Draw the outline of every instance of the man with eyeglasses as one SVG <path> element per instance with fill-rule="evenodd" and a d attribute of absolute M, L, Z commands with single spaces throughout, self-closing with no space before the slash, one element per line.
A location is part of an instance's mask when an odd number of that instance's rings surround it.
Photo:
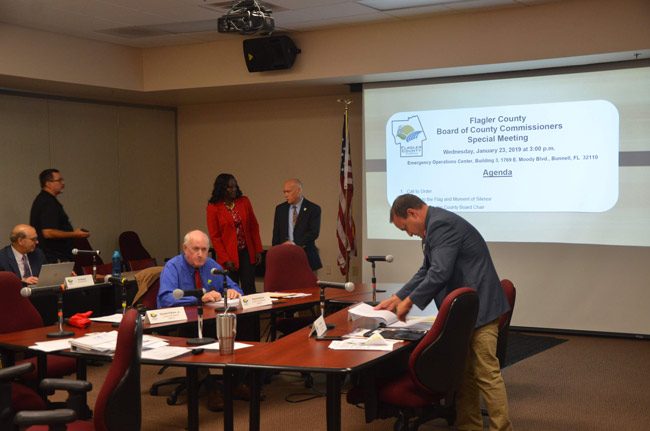
<path fill-rule="evenodd" d="M 215 302 L 222 299 L 224 275 L 210 273 L 212 269 L 223 269 L 217 262 L 208 256 L 209 240 L 206 234 L 198 229 L 185 234 L 182 253 L 167 261 L 160 277 L 160 286 L 157 301 L 159 308 L 174 306 L 197 305 L 197 298 L 192 296 L 175 299 L 172 292 L 177 289 L 188 291 L 199 289 L 203 289 L 202 302 Z M 238 285 L 226 276 L 226 282 L 228 289 L 228 298 L 233 299 L 238 297 L 243 293 Z"/>
<path fill-rule="evenodd" d="M 91 235 L 86 229 L 74 229 L 62 205 L 56 197 L 62 193 L 65 186 L 64 180 L 58 169 L 51 168 L 41 172 L 39 176 L 41 191 L 33 202 L 30 214 L 30 224 L 35 228 L 40 240 L 40 247 L 45 254 L 48 263 L 73 260 L 72 251 L 74 238 L 86 238 Z"/>
<path fill-rule="evenodd" d="M 24 224 L 18 224 L 11 230 L 10 239 L 11 244 L 0 250 L 0 271 L 7 271 L 12 272 L 20 278 L 24 285 L 32 285 L 37 283 L 41 267 L 46 261 L 44 253 L 37 247 L 38 239 L 36 231 L 32 226 Z"/>

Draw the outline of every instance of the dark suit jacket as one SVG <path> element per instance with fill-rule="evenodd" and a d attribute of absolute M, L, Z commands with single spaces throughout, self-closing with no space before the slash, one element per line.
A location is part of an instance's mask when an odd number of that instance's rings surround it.
<path fill-rule="evenodd" d="M 320 269 L 322 265 L 315 242 L 319 235 L 321 218 L 321 208 L 317 205 L 303 198 L 301 209 L 294 229 L 294 243 L 304 249 L 307 255 L 312 270 Z M 290 205 L 286 202 L 276 206 L 275 212 L 273 232 L 272 245 L 276 245 L 281 244 L 289 240 L 288 227 L 288 215 Z"/>
<path fill-rule="evenodd" d="M 0 271 L 7 271 L 12 272 L 21 278 L 20 270 L 10 245 L 0 250 Z M 47 262 L 45 256 L 41 249 L 37 248 L 35 250 L 27 255 L 30 265 L 33 276 L 39 276 L 42 265 Z"/>
<path fill-rule="evenodd" d="M 424 262 L 422 266 L 412 278 L 396 295 L 402 300 L 408 295 L 416 306 L 423 309 L 434 299 L 439 307 L 448 293 L 459 287 L 469 287 L 477 291 L 479 298 L 479 310 L 476 327 L 482 326 L 498 318 L 510 308 L 501 286 L 486 243 L 478 231 L 468 222 L 456 214 L 441 208 L 429 207 L 426 218 L 426 233 L 423 243 Z"/>

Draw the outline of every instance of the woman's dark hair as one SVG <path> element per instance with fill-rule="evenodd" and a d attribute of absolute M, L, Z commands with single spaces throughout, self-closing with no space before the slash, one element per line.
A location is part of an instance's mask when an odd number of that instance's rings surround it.
<path fill-rule="evenodd" d="M 236 181 L 235 177 L 231 174 L 227 173 L 221 173 L 215 178 L 212 194 L 209 200 L 209 203 L 217 203 L 224 200 L 224 197 L 226 193 L 226 189 L 230 180 L 232 179 Z M 238 185 L 237 186 L 236 198 L 241 197 L 243 194 Z"/>

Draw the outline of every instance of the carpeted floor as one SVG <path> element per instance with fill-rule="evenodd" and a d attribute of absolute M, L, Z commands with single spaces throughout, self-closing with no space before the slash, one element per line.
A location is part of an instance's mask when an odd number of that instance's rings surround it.
<path fill-rule="evenodd" d="M 540 335 L 526 334 L 534 337 L 535 344 L 549 346 L 515 363 L 502 370 L 508 392 L 510 415 L 515 431 L 650 431 L 650 415 L 647 408 L 650 404 L 650 342 L 646 340 L 616 339 L 595 337 L 563 336 L 561 342 L 541 343 Z M 264 386 L 265 399 L 261 406 L 261 431 L 319 431 L 325 429 L 325 399 L 321 397 L 298 403 L 291 403 L 286 400 L 297 398 L 293 394 L 305 392 L 302 380 L 298 374 L 281 374 L 273 378 L 271 384 Z M 183 369 L 169 369 L 160 377 L 156 373 L 160 367 L 142 366 L 142 403 L 144 431 L 163 431 L 184 430 L 186 423 L 186 404 L 167 406 L 164 396 L 153 397 L 147 392 L 151 383 L 164 377 L 183 374 Z M 341 405 L 342 413 L 342 429 L 346 431 L 388 431 L 393 429 L 394 420 L 388 419 L 365 424 L 362 410 L 343 401 Z M 219 430 L 223 428 L 222 414 L 208 411 L 202 397 L 200 411 L 200 430 Z M 235 430 L 248 430 L 248 404 L 242 401 L 235 401 Z M 109 366 L 89 367 L 88 376 L 95 386 L 89 398 L 91 406 Z M 450 430 L 443 420 L 436 420 L 420 426 L 420 431 Z M 314 373 L 317 391 L 324 392 L 324 377 Z"/>
<path fill-rule="evenodd" d="M 504 368 L 558 345 L 567 341 L 568 339 L 549 336 L 528 334 L 514 331 L 510 331 L 508 337 L 508 348 Z"/>

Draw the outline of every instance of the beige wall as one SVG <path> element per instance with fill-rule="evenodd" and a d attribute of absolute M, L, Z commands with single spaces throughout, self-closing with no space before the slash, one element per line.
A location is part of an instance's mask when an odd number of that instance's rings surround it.
<path fill-rule="evenodd" d="M 286 83 L 293 85 L 330 82 L 347 83 L 364 81 L 378 74 L 424 71 L 435 73 L 434 69 L 644 50 L 650 49 L 650 3 L 645 0 L 565 0 L 529 6 L 434 16 L 419 19 L 333 28 L 291 34 L 302 52 L 291 70 L 252 74 L 247 72 L 243 60 L 241 39 L 234 37 L 211 43 L 142 49 L 129 48 L 0 24 L 0 68 L 0 80 L 19 77 L 28 79 L 145 92 Z M 111 93 L 99 93 L 103 97 L 112 97 Z"/>
<path fill-rule="evenodd" d="M 336 266 L 337 249 L 336 236 L 336 220 L 338 208 L 338 182 L 343 109 L 336 96 L 284 99 L 254 102 L 239 102 L 204 105 L 184 106 L 179 109 L 179 179 L 180 227 L 181 233 L 194 228 L 206 229 L 205 210 L 215 177 L 220 173 L 227 172 L 235 175 L 242 190 L 250 198 L 260 225 L 262 242 L 266 246 L 270 246 L 272 234 L 274 207 L 283 201 L 282 184 L 286 178 L 297 177 L 304 181 L 304 195 L 322 207 L 321 235 L 318 241 L 324 266 L 322 277 L 340 275 Z M 359 188 L 355 196 L 354 210 L 359 227 L 361 222 L 361 126 L 360 122 L 361 98 L 355 93 L 351 107 L 350 124 L 354 170 Z"/>
<path fill-rule="evenodd" d="M 282 200 L 281 185 L 284 178 L 298 176 L 305 182 L 305 194 L 323 207 L 323 220 L 319 244 L 326 269 L 321 277 L 338 276 L 335 266 L 336 253 L 335 230 L 340 134 L 343 108 L 335 99 L 348 94 L 345 86 L 330 96 L 295 97 L 295 88 L 305 85 L 360 82 L 401 77 L 410 72 L 425 72 L 433 77 L 443 68 L 563 58 L 623 52 L 650 50 L 650 3 L 646 0 L 567 0 L 528 7 L 438 16 L 417 20 L 343 27 L 292 34 L 302 52 L 292 70 L 251 74 L 245 71 L 240 38 L 205 44 L 139 50 L 1 25 L 0 27 L 0 85 L 10 82 L 45 92 L 51 83 L 72 94 L 79 89 L 104 89 L 95 96 L 110 100 L 125 90 L 146 102 L 148 92 L 154 92 L 174 104 L 183 99 L 178 118 L 178 177 L 180 234 L 194 227 L 205 229 L 205 206 L 216 174 L 226 171 L 236 175 L 244 192 L 250 196 L 261 225 L 263 244 L 270 242 L 274 206 Z M 74 131 L 80 121 L 97 120 L 98 125 L 108 126 L 95 105 L 82 110 L 64 106 L 51 128 L 31 127 L 53 108 L 23 100 L 0 98 L 2 143 L 16 163 L 3 162 L 4 196 L 13 199 L 12 206 L 1 209 L 4 226 L 24 216 L 24 206 L 13 203 L 22 198 L 19 188 L 22 178 L 33 178 L 44 164 L 60 163 L 69 184 L 65 203 L 75 224 L 86 224 L 83 202 L 73 204 L 74 191 L 107 212 L 113 206 L 102 203 L 96 196 L 114 195 L 99 188 L 110 184 L 105 172 L 95 176 L 94 166 L 114 154 L 101 147 L 92 150 L 65 144 L 65 139 L 53 140 L 49 134 L 92 138 L 88 131 Z M 146 124 L 150 126 L 135 146 L 118 151 L 136 151 L 126 163 L 131 174 L 143 166 L 152 174 L 140 177 L 140 190 L 127 199 L 121 191 L 119 206 L 129 205 L 129 214 L 120 219 L 120 227 L 129 229 L 128 220 L 139 220 L 136 230 L 147 229 L 161 242 L 159 252 L 178 248 L 179 234 L 172 228 L 158 229 L 145 218 L 148 213 L 175 215 L 174 167 L 169 164 L 168 134 L 156 129 L 157 121 L 142 121 L 139 115 L 119 109 L 117 114 L 107 108 L 107 115 L 132 122 L 119 133 L 138 134 Z M 516 265 L 512 278 L 535 279 L 525 274 L 545 248 L 493 245 L 498 265 Z M 361 229 L 361 96 L 353 94 L 351 125 L 356 192 L 354 209 L 359 233 Z M 601 248 L 580 248 L 586 256 L 562 266 L 558 277 L 578 284 L 581 291 L 589 292 L 593 280 L 579 277 L 589 261 L 604 262 Z M 645 273 L 629 259 L 616 259 L 610 273 L 625 274 L 624 283 L 637 285 L 639 293 L 648 286 Z M 538 295 L 545 286 L 522 284 L 520 315 L 541 303 Z M 268 93 L 259 89 L 286 87 L 287 92 L 267 100 Z M 78 149 L 84 156 L 78 169 L 71 153 Z M 137 161 L 164 154 L 165 161 Z M 607 289 L 613 280 L 609 278 L 599 289 Z M 83 183 L 92 172 L 96 181 Z M 225 96 L 235 102 L 216 102 Z M 96 140 L 107 144 L 105 135 Z M 258 99 L 244 102 L 239 97 Z M 382 277 L 390 270 L 384 266 Z"/>
<path fill-rule="evenodd" d="M 512 62 L 607 53 L 650 48 L 650 3 L 644 0 L 627 0 L 614 2 L 610 0 L 567 0 L 521 8 L 512 8 L 464 14 L 440 15 L 423 19 L 334 28 L 290 35 L 302 51 L 291 71 L 246 74 L 240 40 L 188 46 L 147 49 L 144 53 L 144 80 L 147 90 L 237 85 L 274 82 L 337 79 L 344 83 L 358 81 L 373 74 Z"/>
<path fill-rule="evenodd" d="M 0 59 L 0 76 L 17 77 L 55 82 L 71 83 L 120 89 L 137 90 L 142 89 L 142 57 L 139 49 L 86 40 L 13 26 L 0 23 Z"/>
<path fill-rule="evenodd" d="M 3 156 L 0 160 L 0 228 L 1 246 L 7 245 L 10 230 L 17 223 L 28 223 L 32 201 L 40 190 L 38 175 L 42 170 L 52 167 L 58 168 L 65 179 L 66 188 L 59 198 L 74 227 L 83 227 L 91 231 L 90 242 L 94 248 L 101 250 L 103 259 L 110 260 L 110 253 L 116 248 L 119 233 L 125 230 L 134 230 L 139 233 L 144 245 L 160 261 L 177 253 L 176 142 L 175 112 L 171 110 L 165 110 L 5 95 L 0 94 L 0 140 Z"/>

